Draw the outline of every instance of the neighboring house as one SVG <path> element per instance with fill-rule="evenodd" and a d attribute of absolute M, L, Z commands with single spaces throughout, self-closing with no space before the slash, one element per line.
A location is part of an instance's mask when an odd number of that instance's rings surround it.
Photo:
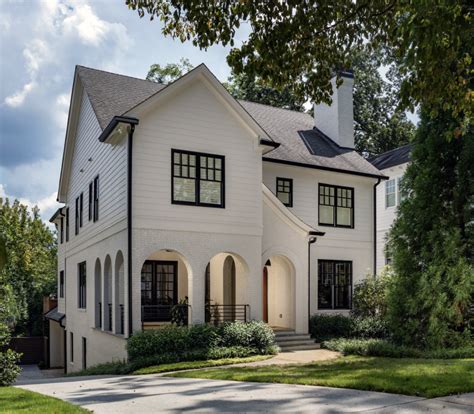
<path fill-rule="evenodd" d="M 376 272 L 379 273 L 387 265 L 391 264 L 391 259 L 390 255 L 386 250 L 386 237 L 396 217 L 398 207 L 403 197 L 403 193 L 401 190 L 401 184 L 403 176 L 410 161 L 410 157 L 412 146 L 409 144 L 371 158 L 368 160 L 385 175 L 389 178 L 381 185 L 377 186 L 377 193 L 376 222 L 377 220 L 376 253 Z"/>
<path fill-rule="evenodd" d="M 52 361 L 70 371 L 107 361 L 126 357 L 125 340 L 135 331 L 156 327 L 171 322 L 171 309 L 178 310 L 184 323 L 219 323 L 232 320 L 264 320 L 276 328 L 308 333 L 308 315 L 318 312 L 348 312 L 351 307 L 353 285 L 374 270 L 374 187 L 384 176 L 354 150 L 352 92 L 352 74 L 344 74 L 344 84 L 335 92 L 333 106 L 315 105 L 315 117 L 302 113 L 233 99 L 205 65 L 201 65 L 168 86 L 79 66 L 75 72 L 59 187 L 58 200 L 65 204 L 50 220 L 58 226 L 58 308 L 50 314 Z"/>

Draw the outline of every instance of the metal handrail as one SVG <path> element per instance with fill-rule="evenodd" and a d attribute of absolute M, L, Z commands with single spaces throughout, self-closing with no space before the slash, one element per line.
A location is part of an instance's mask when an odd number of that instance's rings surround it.
<path fill-rule="evenodd" d="M 184 310 L 183 315 L 184 320 L 184 324 L 188 324 L 190 309 L 190 305 L 186 304 L 170 304 L 168 305 L 142 305 L 141 309 L 142 311 L 142 322 L 171 322 L 171 313 L 172 309 L 180 308 Z"/>
<path fill-rule="evenodd" d="M 123 335 L 124 333 L 124 305 L 122 304 L 119 305 L 120 311 L 120 334 Z"/>
<path fill-rule="evenodd" d="M 249 320 L 250 312 L 250 304 L 207 304 L 205 307 L 206 322 L 217 325 L 229 322 L 237 321 L 246 322 Z"/>
<path fill-rule="evenodd" d="M 108 331 L 112 331 L 112 305 L 110 302 L 108 305 L 108 324 L 107 329 Z"/>

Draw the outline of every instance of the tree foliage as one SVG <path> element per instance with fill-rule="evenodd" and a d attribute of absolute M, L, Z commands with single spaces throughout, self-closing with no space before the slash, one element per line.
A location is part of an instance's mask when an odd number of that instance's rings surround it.
<path fill-rule="evenodd" d="M 367 156 L 380 154 L 407 144 L 412 140 L 415 129 L 413 123 L 408 120 L 405 111 L 398 109 L 401 76 L 396 66 L 384 50 L 371 51 L 366 48 L 361 48 L 353 50 L 354 89 L 354 135 L 356 150 Z M 387 79 L 383 78 L 380 72 L 381 68 L 385 69 Z"/>
<path fill-rule="evenodd" d="M 289 88 L 285 87 L 280 90 L 267 85 L 257 78 L 249 76 L 245 73 L 238 74 L 232 74 L 225 86 L 234 98 L 269 105 L 286 109 L 294 110 L 304 112 L 304 100 L 295 96 Z"/>
<path fill-rule="evenodd" d="M 188 59 L 182 58 L 179 63 L 169 63 L 164 66 L 157 64 L 152 64 L 150 68 L 146 77 L 147 80 L 150 80 L 158 83 L 167 84 L 174 81 L 192 69 L 193 67 Z"/>
<path fill-rule="evenodd" d="M 434 115 L 438 109 L 450 112 L 465 133 L 472 120 L 474 99 L 472 59 L 474 46 L 472 18 L 473 10 L 468 0 L 452 1 L 438 1 L 350 0 L 287 1 L 279 2 L 265 0 L 202 2 L 171 0 L 126 0 L 127 7 L 137 10 L 140 17 L 148 13 L 151 19 L 157 16 L 163 25 L 162 33 L 206 49 L 215 44 L 233 46 L 227 59 L 236 74 L 246 73 L 251 78 L 258 77 L 266 84 L 281 89 L 287 85 L 299 99 L 329 102 L 331 93 L 330 81 L 335 69 L 352 67 L 352 48 L 368 43 L 370 47 L 376 48 L 382 44 L 390 48 L 397 60 L 403 79 L 401 83 L 401 102 L 404 108 L 412 109 L 419 103 Z M 237 48 L 234 43 L 237 33 L 242 36 L 246 31 L 238 31 L 242 24 L 250 29 L 248 36 Z"/>
<path fill-rule="evenodd" d="M 408 345 L 435 348 L 456 345 L 472 336 L 469 326 L 469 305 L 474 297 L 474 270 L 473 263 L 474 241 L 474 132 L 471 128 L 464 137 L 450 141 L 444 140 L 444 133 L 456 124 L 450 113 L 440 112 L 436 119 L 430 118 L 424 110 L 421 116 L 421 122 L 416 134 L 411 163 L 407 169 L 402 185 L 408 195 L 399 207 L 398 216 L 391 230 L 389 247 L 392 253 L 395 273 L 389 290 L 388 301 L 388 315 L 390 326 L 396 339 Z"/>
<path fill-rule="evenodd" d="M 4 239 L 6 255 L 6 263 L 0 273 L 0 279 L 5 286 L 9 286 L 14 297 L 14 303 L 16 308 L 14 312 L 15 318 L 14 324 L 16 331 L 20 333 L 37 334 L 41 333 L 42 313 L 42 297 L 56 291 L 56 253 L 57 249 L 55 237 L 42 221 L 39 215 L 39 211 L 36 207 L 31 212 L 16 199 L 11 205 L 8 199 L 0 199 L 0 239 Z"/>

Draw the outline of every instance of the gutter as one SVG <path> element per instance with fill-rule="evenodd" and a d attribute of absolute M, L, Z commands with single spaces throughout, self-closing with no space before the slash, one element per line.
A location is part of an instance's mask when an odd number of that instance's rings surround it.
<path fill-rule="evenodd" d="M 377 196 L 376 189 L 379 184 L 380 184 L 381 180 L 380 176 L 375 184 L 374 183 L 373 190 L 373 270 L 374 278 L 376 275 L 377 253 L 377 245 L 376 247 L 377 239 Z"/>
<path fill-rule="evenodd" d="M 128 149 L 127 154 L 128 158 L 127 167 L 127 243 L 128 279 L 128 338 L 132 335 L 133 331 L 132 294 L 132 178 L 133 146 L 133 136 L 136 124 L 138 124 L 138 119 L 135 123 L 129 123 L 130 128 L 128 134 Z"/>
<path fill-rule="evenodd" d="M 345 170 L 336 168 L 304 163 L 285 160 L 276 159 L 267 157 L 263 157 L 262 160 L 266 162 L 270 162 L 275 163 L 295 166 L 314 169 L 329 171 L 346 174 L 367 177 L 381 179 L 388 179 L 389 177 L 382 175 L 366 173 L 355 171 Z"/>

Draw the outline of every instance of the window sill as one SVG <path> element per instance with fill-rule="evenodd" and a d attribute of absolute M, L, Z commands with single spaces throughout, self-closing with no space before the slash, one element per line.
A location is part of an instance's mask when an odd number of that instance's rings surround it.
<path fill-rule="evenodd" d="M 82 313 L 86 313 L 87 312 L 87 308 L 77 308 L 77 311 Z"/>

